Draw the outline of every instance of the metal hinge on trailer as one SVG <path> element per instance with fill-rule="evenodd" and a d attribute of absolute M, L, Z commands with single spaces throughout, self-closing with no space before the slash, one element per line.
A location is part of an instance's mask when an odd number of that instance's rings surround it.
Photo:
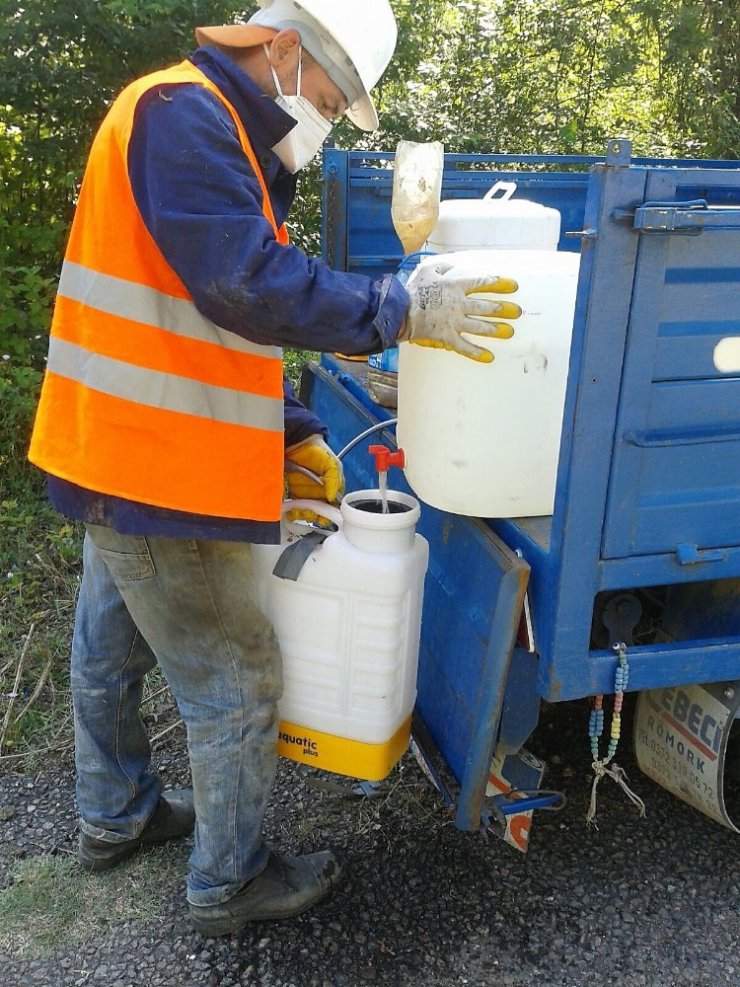
<path fill-rule="evenodd" d="M 647 234 L 672 234 L 696 236 L 705 231 L 719 231 L 740 230 L 740 208 L 719 206 L 709 207 L 707 200 L 697 199 L 680 202 L 646 202 L 633 210 L 619 209 L 612 214 L 612 219 L 618 222 L 629 222 L 636 231 Z"/>

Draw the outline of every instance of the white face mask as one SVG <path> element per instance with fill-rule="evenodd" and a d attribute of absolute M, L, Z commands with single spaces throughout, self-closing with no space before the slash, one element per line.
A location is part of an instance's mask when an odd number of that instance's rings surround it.
<path fill-rule="evenodd" d="M 331 131 L 332 123 L 324 118 L 308 99 L 300 95 L 302 53 L 299 49 L 299 59 L 296 95 L 284 95 L 274 68 L 270 66 L 278 95 L 275 100 L 278 105 L 297 121 L 296 126 L 272 148 L 286 169 L 294 174 L 304 167 L 316 154 Z M 265 54 L 269 57 L 269 49 L 264 45 Z"/>

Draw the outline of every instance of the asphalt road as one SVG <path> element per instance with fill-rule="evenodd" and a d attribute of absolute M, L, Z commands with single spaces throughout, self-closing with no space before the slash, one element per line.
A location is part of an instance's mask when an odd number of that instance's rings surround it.
<path fill-rule="evenodd" d="M 406 756 L 378 799 L 343 797 L 315 788 L 307 771 L 283 761 L 266 828 L 269 841 L 295 853 L 332 845 L 344 855 L 350 873 L 342 888 L 313 912 L 285 924 L 259 924 L 225 939 L 205 940 L 189 931 L 182 887 L 188 848 L 184 843 L 178 880 L 162 888 L 153 919 L 111 923 L 107 931 L 40 955 L 11 953 L 0 959 L 2 985 L 137 987 L 357 987 L 361 985 L 443 987 L 465 984 L 492 987 L 671 987 L 740 985 L 740 914 L 738 837 L 671 797 L 639 773 L 628 753 L 618 757 L 648 809 L 644 820 L 609 779 L 600 784 L 598 830 L 584 825 L 591 784 L 584 703 L 550 709 L 530 748 L 548 760 L 547 785 L 564 790 L 569 800 L 562 813 L 538 813 L 528 855 L 519 854 L 496 839 L 456 831 L 448 813 L 410 755 Z M 71 767 L 61 763 L 31 777 L 4 774 L 0 781 L 0 887 L 9 885 L 19 858 L 44 852 L 69 853 L 75 846 Z M 158 757 L 167 785 L 177 786 L 188 776 L 181 737 Z"/>

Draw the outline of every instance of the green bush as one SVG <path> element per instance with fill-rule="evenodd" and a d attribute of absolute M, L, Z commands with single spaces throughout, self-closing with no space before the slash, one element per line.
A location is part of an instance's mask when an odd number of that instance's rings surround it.
<path fill-rule="evenodd" d="M 51 221 L 46 230 L 28 228 L 23 223 L 0 216 L 0 265 L 2 272 L 0 279 L 0 355 L 5 363 L 12 361 L 13 366 L 42 366 L 47 347 L 48 330 L 57 280 L 56 274 L 61 266 L 61 247 L 57 224 Z"/>
<path fill-rule="evenodd" d="M 26 456 L 42 375 L 41 371 L 29 366 L 16 366 L 12 358 L 4 361 L 0 375 L 0 500 L 18 499 L 31 505 L 38 501 L 43 491 L 42 474 L 28 463 Z"/>

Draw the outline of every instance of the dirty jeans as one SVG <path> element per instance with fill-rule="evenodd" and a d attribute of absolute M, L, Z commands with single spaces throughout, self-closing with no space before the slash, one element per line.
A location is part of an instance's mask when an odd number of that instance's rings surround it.
<path fill-rule="evenodd" d="M 84 572 L 78 602 L 73 642 L 71 683 L 74 705 L 78 804 L 84 833 L 115 843 L 138 836 L 156 808 L 163 785 L 150 766 L 150 745 L 140 711 L 145 674 L 158 663 L 171 689 L 186 728 L 196 816 L 195 841 L 189 863 L 188 900 L 200 906 L 225 901 L 264 867 L 268 853 L 262 839 L 262 821 L 276 771 L 277 702 L 282 690 L 281 664 L 274 632 L 254 603 L 252 554 L 250 544 L 122 535 L 104 527 L 88 524 L 84 548 Z"/>

